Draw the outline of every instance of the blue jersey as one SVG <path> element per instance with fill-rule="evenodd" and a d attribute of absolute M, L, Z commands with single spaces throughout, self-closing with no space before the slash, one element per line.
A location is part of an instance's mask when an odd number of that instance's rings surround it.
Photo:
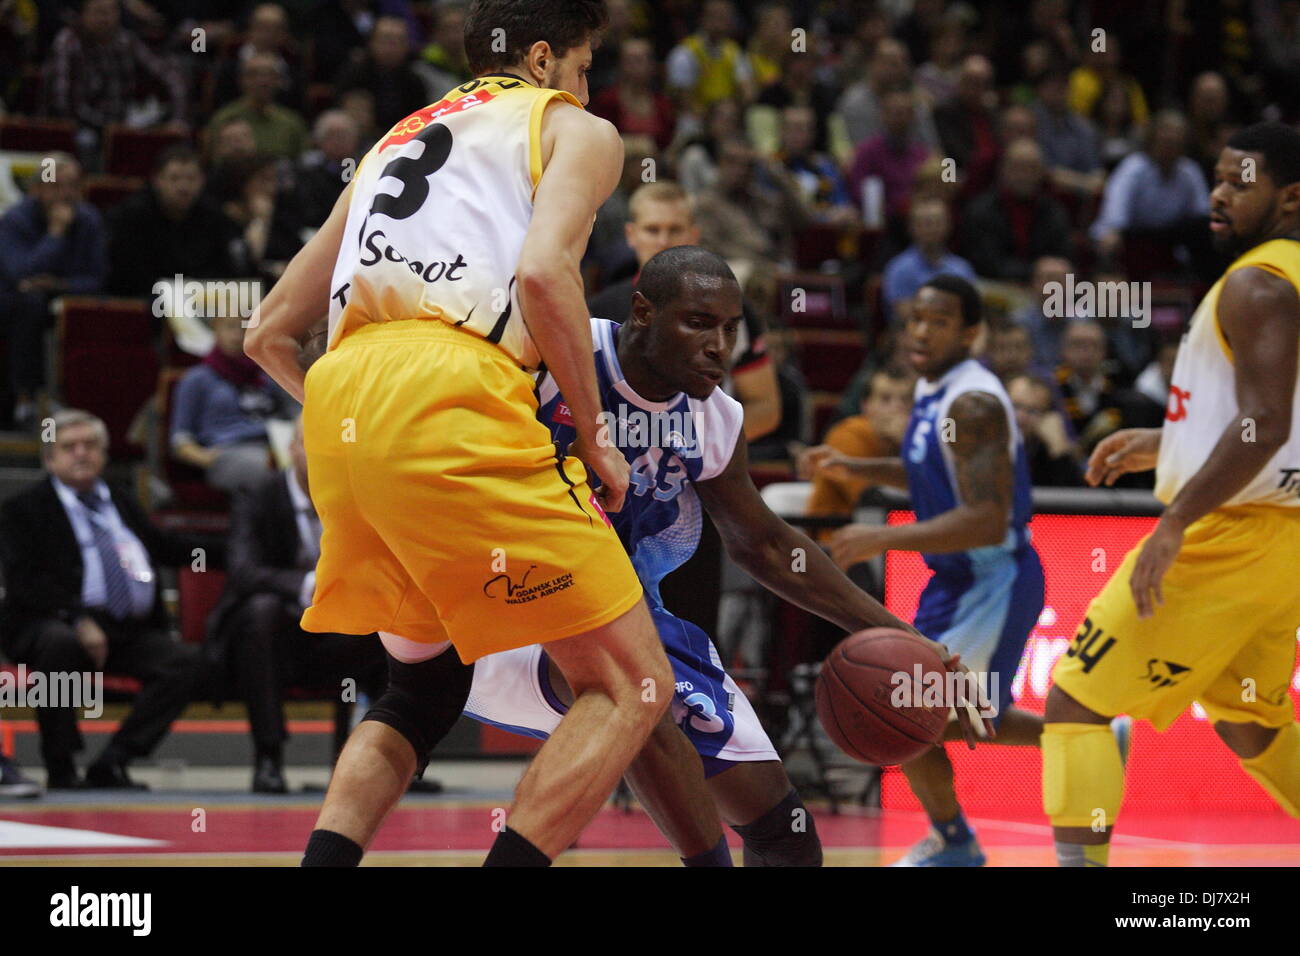
<path fill-rule="evenodd" d="M 623 508 L 609 517 L 631 559 L 652 608 L 662 607 L 658 583 L 695 553 L 701 531 L 701 505 L 691 483 L 715 478 L 730 462 L 742 430 L 743 412 L 740 404 L 716 387 L 706 400 L 695 399 L 681 393 L 660 403 L 640 397 L 625 380 L 616 353 L 620 325 L 603 319 L 591 319 L 597 379 L 607 437 L 622 451 L 630 467 L 630 484 Z M 570 412 L 549 372 L 538 380 L 539 420 L 549 428 L 560 452 L 565 452 L 577 435 Z"/>
<path fill-rule="evenodd" d="M 989 393 L 998 399 L 1006 411 L 1010 436 L 1008 450 L 1013 462 L 1013 503 L 1004 539 L 1000 544 L 956 553 L 922 555 L 937 576 L 968 578 L 992 558 L 1027 547 L 1029 539 L 1028 523 L 1032 515 L 1032 489 L 1026 457 L 1011 403 L 999 379 L 975 359 L 967 359 L 950 369 L 937 381 L 918 381 L 909 424 L 904 437 L 902 457 L 907 476 L 912 505 L 918 521 L 925 521 L 956 508 L 960 502 L 951 450 L 955 425 L 950 419 L 949 410 L 953 400 L 963 393 L 974 391 Z"/>

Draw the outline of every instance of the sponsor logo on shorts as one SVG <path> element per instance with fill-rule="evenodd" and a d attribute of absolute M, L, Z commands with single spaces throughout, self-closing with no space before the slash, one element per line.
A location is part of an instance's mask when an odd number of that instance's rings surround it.
<path fill-rule="evenodd" d="M 575 424 L 569 408 L 565 402 L 558 402 L 552 416 L 552 422 L 563 425 L 572 426 Z"/>
<path fill-rule="evenodd" d="M 1296 495 L 1300 498 L 1300 467 L 1285 467 L 1279 469 L 1281 477 L 1278 486 L 1279 489 Z"/>
<path fill-rule="evenodd" d="M 1177 685 L 1190 672 L 1191 668 L 1187 666 L 1156 658 L 1152 658 L 1147 661 L 1146 672 L 1143 676 L 1154 688 L 1163 688 Z"/>
<path fill-rule="evenodd" d="M 531 565 L 518 583 L 514 582 L 507 573 L 497 575 L 486 582 L 483 587 L 483 593 L 490 598 L 504 597 L 505 603 L 515 605 L 532 602 L 566 589 L 573 585 L 573 573 L 566 573 L 540 583 L 529 583 L 529 575 L 536 569 L 537 565 Z"/>

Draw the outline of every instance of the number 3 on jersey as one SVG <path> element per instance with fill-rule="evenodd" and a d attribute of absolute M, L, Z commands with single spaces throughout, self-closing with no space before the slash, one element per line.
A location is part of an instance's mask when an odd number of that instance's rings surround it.
<path fill-rule="evenodd" d="M 379 213 L 394 219 L 405 219 L 416 213 L 428 198 L 429 192 L 428 178 L 438 171 L 447 161 L 452 145 L 452 136 L 448 127 L 436 122 L 422 130 L 414 139 L 425 147 L 419 157 L 401 156 L 389 162 L 380 174 L 380 179 L 391 177 L 400 180 L 401 188 L 397 195 L 381 194 L 375 196 L 367 217 Z"/>

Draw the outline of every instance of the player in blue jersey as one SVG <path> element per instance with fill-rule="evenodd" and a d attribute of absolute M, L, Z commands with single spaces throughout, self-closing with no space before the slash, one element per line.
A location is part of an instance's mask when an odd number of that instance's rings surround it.
<path fill-rule="evenodd" d="M 658 583 L 693 553 L 700 535 L 702 505 L 716 524 L 729 554 L 741 567 L 776 594 L 850 631 L 882 626 L 909 628 L 849 581 L 822 550 L 767 509 L 749 477 L 741 406 L 719 389 L 742 316 L 740 288 L 722 258 L 696 247 L 675 247 L 652 257 L 641 273 L 628 321 L 623 325 L 592 319 L 598 382 L 609 440 L 620 448 L 629 463 L 631 482 L 622 510 L 610 517 L 642 582 L 676 679 L 669 720 L 660 724 L 626 775 L 635 793 L 688 865 L 731 865 L 718 814 L 745 840 L 745 865 L 817 865 L 822 859 L 815 828 L 747 699 L 726 673 L 707 634 L 663 609 Z M 466 714 L 521 734 L 543 737 L 560 722 L 570 695 L 540 645 L 491 655 L 478 659 Z M 539 417 L 551 430 L 562 458 L 576 437 L 567 408 L 553 381 L 544 375 L 538 382 Z M 495 592 L 527 601 L 531 589 L 522 569 L 509 569 L 487 585 Z M 963 667 L 941 647 L 935 647 L 957 671 Z"/>
<path fill-rule="evenodd" d="M 891 527 L 849 525 L 832 536 L 832 555 L 845 568 L 891 549 L 920 551 L 933 574 L 922 594 L 914 624 L 919 631 L 957 653 L 979 680 L 997 714 L 999 744 L 1039 745 L 1043 718 L 1011 707 L 1011 685 L 1024 647 L 1043 606 L 1045 577 L 1027 528 L 1032 512 L 1031 483 L 1012 405 L 999 379 L 970 355 L 982 322 L 979 292 L 966 279 L 940 274 L 918 290 L 906 328 L 908 360 L 920 376 L 900 458 L 848 459 L 826 446 L 810 449 L 802 463 L 806 470 L 831 469 L 909 491 L 917 523 Z M 940 866 L 980 866 L 986 860 L 956 798 L 951 764 L 941 744 L 902 768 L 934 827 L 897 865 Z"/>

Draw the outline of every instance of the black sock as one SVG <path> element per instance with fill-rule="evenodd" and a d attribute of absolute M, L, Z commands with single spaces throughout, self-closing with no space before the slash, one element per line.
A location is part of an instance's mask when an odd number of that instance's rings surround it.
<path fill-rule="evenodd" d="M 688 868 L 705 867 L 732 867 L 733 864 L 725 835 L 723 835 L 715 846 L 709 850 L 689 858 L 681 858 L 684 866 Z"/>
<path fill-rule="evenodd" d="M 352 840 L 335 832 L 316 828 L 311 834 L 301 865 L 303 867 L 358 867 L 364 853 L 363 848 Z"/>
<path fill-rule="evenodd" d="M 553 862 L 527 839 L 511 829 L 506 827 L 495 840 L 483 865 L 487 867 L 548 867 Z"/>

